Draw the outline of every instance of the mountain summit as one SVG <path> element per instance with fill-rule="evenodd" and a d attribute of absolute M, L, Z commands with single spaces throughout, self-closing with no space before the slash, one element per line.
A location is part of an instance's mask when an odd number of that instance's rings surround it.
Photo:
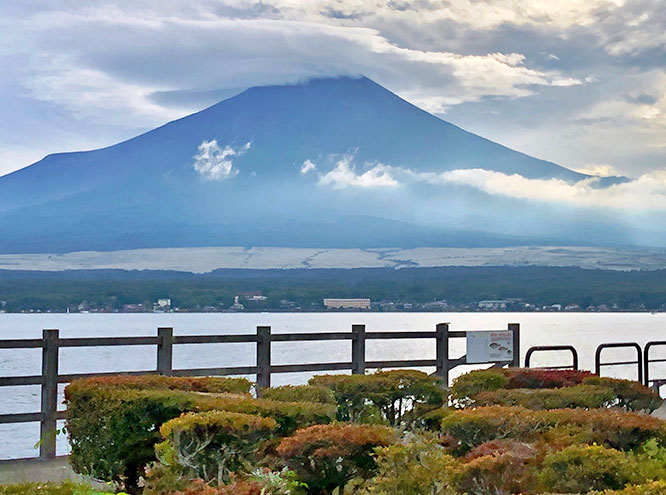
<path fill-rule="evenodd" d="M 527 210 L 521 201 L 496 197 L 462 186 L 439 183 L 437 175 L 447 171 L 483 169 L 535 179 L 560 179 L 571 183 L 588 177 L 557 165 L 508 149 L 424 112 L 367 78 L 314 79 L 301 85 L 254 87 L 213 106 L 116 145 L 92 151 L 49 155 L 35 164 L 0 178 L 0 252 L 50 252 L 158 247 L 222 245 L 308 247 L 363 247 L 508 244 L 519 242 L 571 241 L 587 238 L 590 229 L 572 214 L 556 215 L 546 207 Z M 600 241 L 614 236 L 601 228 Z"/>

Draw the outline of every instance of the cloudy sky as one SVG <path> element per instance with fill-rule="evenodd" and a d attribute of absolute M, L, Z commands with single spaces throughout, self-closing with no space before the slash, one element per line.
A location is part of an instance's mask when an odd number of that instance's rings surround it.
<path fill-rule="evenodd" d="M 609 174 L 616 172 L 634 177 L 665 168 L 666 146 L 666 10 L 659 0 L 270 0 L 255 2 L 235 0 L 134 0 L 125 2 L 25 1 L 0 4 L 0 175 L 32 163 L 49 153 L 94 148 L 114 143 L 204 107 L 250 86 L 298 82 L 315 76 L 366 75 L 406 99 L 466 129 L 526 153 L 575 169 Z"/>

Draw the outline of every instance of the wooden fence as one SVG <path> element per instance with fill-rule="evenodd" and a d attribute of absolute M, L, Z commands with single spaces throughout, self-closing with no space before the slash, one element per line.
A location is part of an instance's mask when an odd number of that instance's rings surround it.
<path fill-rule="evenodd" d="M 366 332 L 366 325 L 352 325 L 351 332 L 289 333 L 272 334 L 270 326 L 258 326 L 254 334 L 228 335 L 173 335 L 173 328 L 158 328 L 157 336 L 129 337 L 60 338 L 58 329 L 44 329 L 42 339 L 22 339 L 0 340 L 0 349 L 42 348 L 42 371 L 41 375 L 0 377 L 0 386 L 41 385 L 41 407 L 39 412 L 7 414 L 0 414 L 0 424 L 9 423 L 40 422 L 40 458 L 49 459 L 55 457 L 57 420 L 65 419 L 65 411 L 58 410 L 57 398 L 58 384 L 68 383 L 76 379 L 93 376 L 158 374 L 172 376 L 209 376 L 256 375 L 257 390 L 271 386 L 271 374 L 278 373 L 339 371 L 349 371 L 353 374 L 364 374 L 366 369 L 424 367 L 434 367 L 436 373 L 448 387 L 450 370 L 467 363 L 465 355 L 455 358 L 450 358 L 449 341 L 453 338 L 466 338 L 468 331 L 451 331 L 447 323 L 436 324 L 434 331 L 380 331 Z M 60 348 L 83 347 L 106 347 L 110 346 L 156 346 L 156 369 L 140 371 L 120 371 L 105 373 L 59 374 L 59 352 Z M 252 366 L 173 369 L 173 345 L 186 344 L 215 344 L 256 343 L 256 364 Z M 271 345 L 275 342 L 300 342 L 305 341 L 351 341 L 351 355 L 349 361 L 300 364 L 271 364 Z M 371 340 L 392 340 L 397 339 L 435 339 L 435 359 L 396 360 L 366 361 L 366 341 Z M 488 362 L 494 366 L 519 366 L 520 350 L 520 324 L 509 324 L 508 329 L 513 335 L 512 361 Z"/>

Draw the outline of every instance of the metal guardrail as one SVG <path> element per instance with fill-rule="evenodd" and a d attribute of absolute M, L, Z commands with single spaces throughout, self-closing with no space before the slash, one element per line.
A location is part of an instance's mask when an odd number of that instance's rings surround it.
<path fill-rule="evenodd" d="M 41 404 L 39 412 L 0 414 L 0 424 L 7 423 L 40 422 L 40 459 L 50 459 L 56 456 L 56 434 L 57 420 L 65 419 L 65 411 L 58 410 L 57 397 L 58 384 L 70 382 L 77 379 L 96 376 L 158 374 L 172 376 L 209 376 L 256 375 L 257 390 L 270 386 L 272 373 L 339 371 L 349 371 L 353 374 L 364 374 L 366 369 L 420 367 L 435 367 L 435 373 L 448 387 L 449 371 L 462 364 L 466 364 L 466 355 L 456 359 L 449 358 L 449 339 L 466 337 L 468 331 L 450 331 L 447 322 L 436 325 L 435 331 L 386 331 L 366 332 L 366 325 L 352 325 L 351 332 L 334 332 L 271 334 L 271 326 L 258 326 L 255 334 L 229 335 L 207 335 L 173 336 L 173 328 L 168 327 L 158 328 L 156 337 L 120 337 L 60 338 L 58 329 L 43 330 L 43 339 L 20 339 L 0 340 L 0 349 L 42 349 L 42 370 L 41 375 L 0 377 L 0 386 L 41 385 Z M 59 350 L 63 348 L 104 347 L 109 346 L 156 346 L 156 368 L 151 370 L 96 373 L 59 374 Z M 256 364 L 252 366 L 173 369 L 173 346 L 183 344 L 216 344 L 221 343 L 256 343 Z M 351 360 L 338 362 L 274 365 L 271 361 L 271 343 L 277 342 L 339 341 L 351 340 Z M 436 358 L 432 359 L 366 361 L 366 340 L 391 340 L 395 339 L 436 339 Z M 507 327 L 513 334 L 513 362 L 488 362 L 494 366 L 519 366 L 520 344 L 520 324 L 511 324 Z"/>
<path fill-rule="evenodd" d="M 605 366 L 615 366 L 637 364 L 637 381 L 643 384 L 643 352 L 639 344 L 631 342 L 632 343 L 605 343 L 598 346 L 595 352 L 595 374 L 601 376 L 601 368 Z M 615 361 L 603 362 L 601 361 L 602 351 L 610 348 L 631 348 L 636 350 L 637 355 L 637 359 L 633 361 Z"/>
<path fill-rule="evenodd" d="M 572 355 L 573 361 L 572 365 L 560 366 L 556 366 L 544 367 L 548 369 L 569 369 L 578 370 L 579 363 L 577 350 L 572 345 L 554 345 L 550 346 L 535 346 L 528 349 L 525 359 L 525 367 L 530 367 L 531 357 L 536 352 L 566 351 L 569 351 Z"/>
<path fill-rule="evenodd" d="M 658 379 L 650 379 L 650 363 L 661 363 L 666 362 L 666 358 L 650 359 L 650 350 L 655 347 L 666 346 L 666 341 L 650 341 L 644 346 L 643 357 L 644 362 L 643 366 L 644 370 L 644 384 L 649 387 L 659 390 L 662 385 L 666 384 L 666 379 L 662 378 Z"/>

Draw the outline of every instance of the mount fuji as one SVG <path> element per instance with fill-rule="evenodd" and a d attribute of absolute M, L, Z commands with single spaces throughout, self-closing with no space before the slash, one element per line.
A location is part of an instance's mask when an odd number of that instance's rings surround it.
<path fill-rule="evenodd" d="M 579 209 L 489 194 L 473 187 L 440 180 L 443 172 L 485 170 L 532 179 L 557 179 L 571 184 L 590 177 L 557 165 L 522 154 L 457 127 L 414 106 L 368 78 L 331 78 L 284 86 L 254 87 L 208 108 L 121 143 L 103 149 L 50 155 L 34 164 L 0 178 L 0 253 L 99 251 L 140 248 L 226 246 L 331 247 L 499 246 L 525 244 L 600 244 L 616 242 L 622 231 L 610 218 L 584 216 Z M 600 179 L 599 188 L 621 179 Z"/>

